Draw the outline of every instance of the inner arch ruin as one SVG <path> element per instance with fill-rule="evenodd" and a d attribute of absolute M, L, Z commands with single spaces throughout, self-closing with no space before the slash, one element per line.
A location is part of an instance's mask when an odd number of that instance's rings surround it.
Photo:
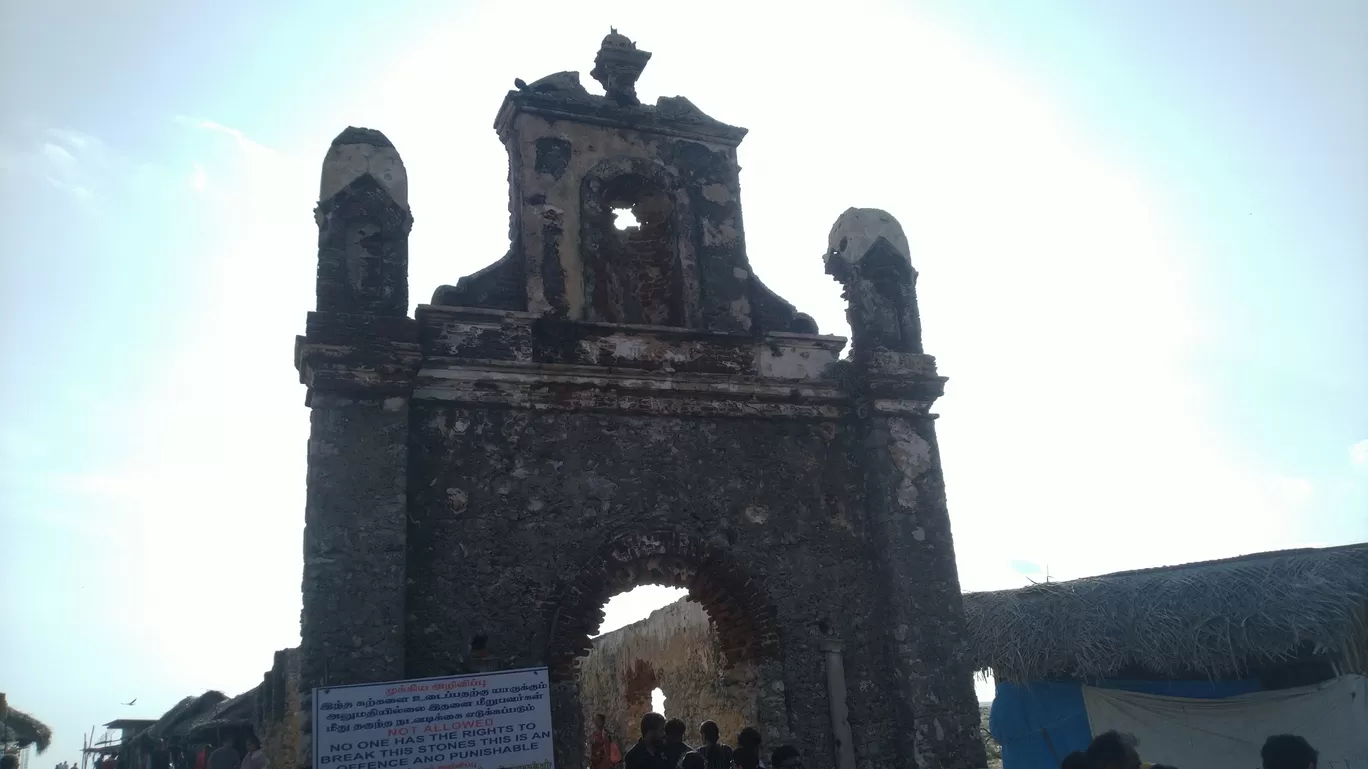
<path fill-rule="evenodd" d="M 755 697 L 740 709 L 771 745 L 791 741 L 812 767 L 978 767 L 985 764 L 971 675 L 963 653 L 964 623 L 932 407 L 945 382 L 923 351 L 910 252 L 899 224 L 883 211 L 852 208 L 838 219 L 826 248 L 814 243 L 812 266 L 836 277 L 849 304 L 852 354 L 841 360 L 847 339 L 828 335 L 755 277 L 745 249 L 737 152 L 746 130 L 719 122 L 681 96 L 641 103 L 634 85 L 651 55 L 615 31 L 603 40 L 592 73 L 606 93 L 591 94 L 575 72 L 559 72 L 508 92 L 494 124 L 509 156 L 510 250 L 483 270 L 440 288 L 409 317 L 408 238 L 413 222 L 403 161 L 380 131 L 349 127 L 335 139 L 324 160 L 320 189 L 317 299 L 294 354 L 310 415 L 299 709 L 308 715 L 312 687 L 543 666 L 550 668 L 556 762 L 569 769 L 583 762 L 585 660 L 607 596 L 645 582 L 685 586 L 709 619 L 718 657 L 703 664 Z M 641 223 L 636 232 L 616 230 L 611 212 L 631 206 Z M 308 718 L 302 718 L 301 764 L 309 764 Z"/>

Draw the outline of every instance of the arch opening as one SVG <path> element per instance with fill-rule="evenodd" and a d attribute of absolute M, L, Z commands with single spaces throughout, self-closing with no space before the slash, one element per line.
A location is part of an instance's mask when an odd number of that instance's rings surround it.
<path fill-rule="evenodd" d="M 653 709 L 685 723 L 685 742 L 699 743 L 698 726 L 705 720 L 716 720 L 728 742 L 745 726 L 759 726 L 768 714 L 761 694 L 778 664 L 776 622 L 758 587 L 726 558 L 693 540 L 671 533 L 619 538 L 595 556 L 566 588 L 552 618 L 550 659 L 553 679 L 578 701 L 572 706 L 591 730 L 595 714 L 603 714 L 610 732 L 625 750 L 639 737 L 640 718 Z M 620 618 L 618 592 L 630 597 L 642 591 L 656 600 L 654 612 L 638 603 L 637 621 L 597 634 L 609 607 Z M 768 707 L 786 721 L 786 708 Z M 654 588 L 631 590 L 643 585 L 671 587 L 673 591 Z"/>
<path fill-rule="evenodd" d="M 702 607 L 716 631 L 720 652 L 729 664 L 778 657 L 778 623 L 760 587 L 726 553 L 689 537 L 668 531 L 619 537 L 600 550 L 562 590 L 560 600 L 551 610 L 547 660 L 553 680 L 567 681 L 575 679 L 577 661 L 593 649 L 591 640 L 605 620 L 604 608 L 610 597 L 645 584 L 685 589 L 690 599 Z"/>

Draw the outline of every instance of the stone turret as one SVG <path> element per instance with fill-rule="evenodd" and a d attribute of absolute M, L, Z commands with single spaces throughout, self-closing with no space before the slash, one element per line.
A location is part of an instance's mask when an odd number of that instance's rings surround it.
<path fill-rule="evenodd" d="M 393 316 L 408 314 L 408 236 L 412 225 L 405 168 L 394 145 L 378 130 L 349 127 L 334 140 L 325 159 L 321 175 L 320 196 L 315 215 L 319 228 L 319 254 L 317 284 L 317 311 L 360 313 Z"/>
<path fill-rule="evenodd" d="M 921 330 L 915 290 L 917 274 L 911 263 L 908 242 L 899 223 L 889 213 L 876 209 L 850 208 L 841 215 L 830 232 L 827 252 L 824 259 L 826 272 L 843 284 L 843 297 L 848 301 L 847 319 L 852 329 L 852 345 L 856 351 L 879 350 L 909 353 L 922 353 Z"/>
<path fill-rule="evenodd" d="M 295 361 L 311 410 L 304 541 L 304 582 L 299 665 L 301 736 L 298 743 L 299 766 L 311 765 L 311 692 L 315 686 L 403 678 L 404 640 L 407 444 L 410 399 L 421 356 L 416 322 L 408 316 L 408 237 L 412 225 L 404 166 L 392 143 L 379 131 L 349 127 L 334 140 L 324 159 L 315 218 L 319 228 L 316 311 L 308 313 L 305 335 L 296 338 Z"/>

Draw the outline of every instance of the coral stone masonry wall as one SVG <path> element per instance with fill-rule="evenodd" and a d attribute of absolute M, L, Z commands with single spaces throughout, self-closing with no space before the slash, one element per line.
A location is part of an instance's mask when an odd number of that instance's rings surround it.
<path fill-rule="evenodd" d="M 606 37 L 593 70 L 606 95 L 589 94 L 574 71 L 551 75 L 507 93 L 494 124 L 510 158 L 510 249 L 499 261 L 446 287 L 408 317 L 409 189 L 399 152 L 379 131 L 350 128 L 337 137 L 325 160 L 320 188 L 317 304 L 296 344 L 295 362 L 311 409 L 301 644 L 298 662 L 299 764 L 309 765 L 312 687 L 546 665 L 550 670 L 557 765 L 571 769 L 582 764 L 585 707 L 628 720 L 653 682 L 682 703 L 681 718 L 715 717 L 733 735 L 742 722 L 758 725 L 770 745 L 791 741 L 812 767 L 978 767 L 985 763 L 971 678 L 962 658 L 963 617 L 931 406 L 944 389 L 933 359 L 923 353 L 908 241 L 894 218 L 873 209 L 850 209 L 833 228 L 824 263 L 847 297 L 854 354 L 840 361 L 846 339 L 818 334 L 814 322 L 759 282 L 748 260 L 742 223 L 737 148 L 746 130 L 715 121 L 682 96 L 641 103 L 634 84 L 651 55 L 617 32 Z M 591 641 L 609 596 L 645 583 L 685 587 L 696 606 L 675 607 L 618 640 Z M 707 614 L 705 654 L 647 629 L 653 623 L 703 631 L 699 611 Z M 833 727 L 827 665 L 841 666 L 848 720 Z M 613 222 L 622 210 L 632 210 L 640 225 L 620 231 Z"/>

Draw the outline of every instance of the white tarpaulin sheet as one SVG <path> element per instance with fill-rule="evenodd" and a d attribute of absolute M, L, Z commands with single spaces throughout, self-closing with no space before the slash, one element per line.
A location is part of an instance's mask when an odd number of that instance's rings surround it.
<path fill-rule="evenodd" d="M 1320 754 L 1319 768 L 1368 769 L 1368 677 L 1348 674 L 1319 685 L 1207 700 L 1149 695 L 1083 686 L 1083 694 L 1093 735 L 1113 730 L 1137 737 L 1141 756 L 1145 762 L 1170 764 L 1182 769 L 1256 769 L 1261 765 L 1260 750 L 1266 737 L 1276 734 L 1293 734 L 1305 737 Z"/>

